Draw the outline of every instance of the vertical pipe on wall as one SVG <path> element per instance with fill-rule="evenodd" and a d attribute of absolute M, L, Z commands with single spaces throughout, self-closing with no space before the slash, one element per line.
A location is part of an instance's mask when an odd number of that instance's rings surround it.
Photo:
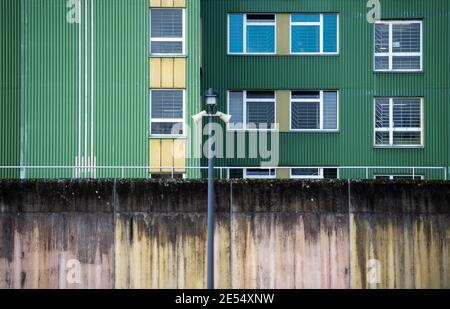
<path fill-rule="evenodd" d="M 82 96 L 82 43 L 82 0 L 79 0 L 79 9 L 78 13 L 80 14 L 79 19 L 79 35 L 78 39 L 79 51 L 78 49 L 79 57 L 79 69 L 78 67 L 79 73 L 79 84 L 78 95 L 79 95 L 78 102 L 79 106 L 78 111 L 78 153 L 77 164 L 79 167 L 81 160 L 81 130 Z M 79 173 L 79 169 L 77 169 L 76 175 L 79 176 L 78 173 Z"/>
<path fill-rule="evenodd" d="M 94 151 L 94 0 L 91 0 L 91 156 L 90 154 L 91 160 L 91 166 L 93 165 Z"/>

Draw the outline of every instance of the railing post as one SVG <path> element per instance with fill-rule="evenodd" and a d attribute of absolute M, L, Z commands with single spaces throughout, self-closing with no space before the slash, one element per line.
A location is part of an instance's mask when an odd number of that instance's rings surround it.
<path fill-rule="evenodd" d="M 413 176 L 413 180 L 415 180 L 415 169 L 413 166 L 412 172 Z"/>
<path fill-rule="evenodd" d="M 369 178 L 369 169 L 370 168 L 366 167 L 366 180 L 370 179 Z"/>

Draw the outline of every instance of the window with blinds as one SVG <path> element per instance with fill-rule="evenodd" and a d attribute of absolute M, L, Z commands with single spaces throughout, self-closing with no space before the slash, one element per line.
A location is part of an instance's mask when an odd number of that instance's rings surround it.
<path fill-rule="evenodd" d="M 275 30 L 276 32 L 275 14 L 228 14 L 228 52 L 231 54 L 275 54 Z"/>
<path fill-rule="evenodd" d="M 229 179 L 273 179 L 276 177 L 276 173 L 275 169 L 260 169 L 256 168 L 254 169 L 251 168 L 247 169 L 229 169 Z"/>
<path fill-rule="evenodd" d="M 423 142 L 422 113 L 422 98 L 377 98 L 375 101 L 375 146 L 422 146 Z"/>
<path fill-rule="evenodd" d="M 291 14 L 291 54 L 338 54 L 338 14 L 330 13 L 324 14 Z"/>
<path fill-rule="evenodd" d="M 270 130 L 275 128 L 275 107 L 276 109 L 275 91 L 229 91 L 228 96 L 228 113 L 232 116 L 228 127 L 231 130 Z"/>
<path fill-rule="evenodd" d="M 184 135 L 184 90 L 150 90 L 150 106 L 151 115 L 150 117 L 151 121 L 150 128 L 151 130 L 150 135 Z"/>
<path fill-rule="evenodd" d="M 291 169 L 291 178 L 298 179 L 338 179 L 338 168 L 295 168 Z"/>
<path fill-rule="evenodd" d="M 375 24 L 374 44 L 375 46 L 374 65 L 375 71 L 422 71 L 422 21 L 382 21 Z"/>
<path fill-rule="evenodd" d="M 338 130 L 338 95 L 337 91 L 291 91 L 291 130 L 296 131 L 334 131 Z"/>
<path fill-rule="evenodd" d="M 150 9 L 150 48 L 151 54 L 158 55 L 177 55 L 184 54 L 184 9 L 161 9 Z"/>

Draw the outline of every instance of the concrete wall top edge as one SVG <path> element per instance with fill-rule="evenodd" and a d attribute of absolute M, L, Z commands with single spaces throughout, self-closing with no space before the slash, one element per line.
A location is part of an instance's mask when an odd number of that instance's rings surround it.
<path fill-rule="evenodd" d="M 304 182 L 296 181 L 221 181 L 216 183 L 216 210 L 220 213 L 282 213 L 380 213 L 419 214 L 450 213 L 450 182 L 436 181 L 411 182 L 347 181 Z M 148 181 L 132 180 L 26 181 L 0 181 L 0 213 L 59 213 L 63 212 L 108 213 L 132 213 L 136 212 L 153 213 L 165 213 L 169 215 L 180 213 L 192 213 L 205 214 L 207 209 L 207 188 L 206 181 Z"/>

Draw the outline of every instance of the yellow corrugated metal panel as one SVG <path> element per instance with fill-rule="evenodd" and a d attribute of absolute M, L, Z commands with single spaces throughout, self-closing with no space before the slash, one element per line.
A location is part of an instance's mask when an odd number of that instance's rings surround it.
<path fill-rule="evenodd" d="M 161 0 L 161 6 L 164 7 L 173 7 L 174 5 L 174 0 Z"/>
<path fill-rule="evenodd" d="M 286 90 L 278 90 L 276 94 L 277 98 L 276 106 L 277 112 L 276 111 L 277 121 L 279 124 L 279 131 L 282 132 L 289 132 L 290 128 L 290 91 Z"/>
<path fill-rule="evenodd" d="M 161 0 L 149 0 L 149 6 L 152 7 L 161 7 Z"/>
<path fill-rule="evenodd" d="M 166 167 L 172 167 L 173 165 L 174 160 L 173 151 L 173 145 L 174 141 L 171 139 L 162 139 L 161 142 L 161 166 Z M 161 169 L 161 172 L 169 173 L 173 171 L 173 169 Z"/>
<path fill-rule="evenodd" d="M 290 14 L 278 14 L 276 15 L 277 27 L 277 51 L 276 49 L 277 54 L 284 55 L 289 55 L 290 53 Z"/>
<path fill-rule="evenodd" d="M 176 88 L 186 88 L 186 59 L 184 58 L 175 58 L 174 61 L 174 67 L 173 71 L 174 77 L 173 76 L 174 83 L 173 87 Z"/>
<path fill-rule="evenodd" d="M 185 173 L 186 171 L 185 167 L 186 165 L 186 140 L 182 139 L 150 139 L 149 145 L 150 163 L 151 167 L 180 167 L 174 170 L 172 169 L 151 168 L 150 171 L 152 173 L 172 173 L 170 172 Z"/>
<path fill-rule="evenodd" d="M 186 7 L 186 0 L 174 0 L 174 2 L 173 6 L 176 7 Z"/>
<path fill-rule="evenodd" d="M 149 59 L 150 79 L 150 88 L 161 88 L 161 58 L 151 58 Z"/>
<path fill-rule="evenodd" d="M 186 140 L 180 139 L 175 139 L 173 145 L 173 165 L 176 167 L 181 167 L 180 169 L 176 169 L 175 172 L 181 173 L 185 173 L 186 155 Z"/>
<path fill-rule="evenodd" d="M 277 175 L 276 175 L 278 179 L 289 179 L 290 177 L 290 170 L 288 169 L 278 169 L 277 171 Z"/>
<path fill-rule="evenodd" d="M 150 159 L 149 157 L 150 166 L 153 167 L 161 166 L 161 139 L 151 139 L 149 142 L 149 149 Z M 159 169 L 150 169 L 150 172 L 156 173 L 162 171 Z"/>
<path fill-rule="evenodd" d="M 161 87 L 164 88 L 173 88 L 174 84 L 174 59 L 172 58 L 162 58 L 161 65 Z"/>
<path fill-rule="evenodd" d="M 173 7 L 182 8 L 186 7 L 186 0 L 149 0 L 149 6 L 152 7 Z"/>

